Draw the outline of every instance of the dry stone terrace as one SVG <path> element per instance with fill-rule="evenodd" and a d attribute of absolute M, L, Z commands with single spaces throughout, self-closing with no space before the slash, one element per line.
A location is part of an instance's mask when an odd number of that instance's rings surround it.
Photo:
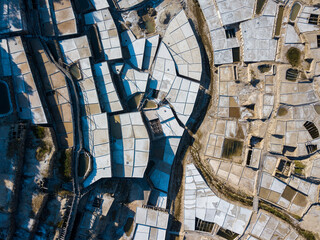
<path fill-rule="evenodd" d="M 216 224 L 220 227 L 241 235 L 244 231 L 250 219 L 252 212 L 251 210 L 243 207 L 240 207 L 222 199 L 215 195 L 206 184 L 198 171 L 192 163 L 186 167 L 185 197 L 184 201 L 185 231 L 203 231 L 212 233 L 214 224 Z M 213 224 L 204 224 L 201 222 L 209 222 Z"/>

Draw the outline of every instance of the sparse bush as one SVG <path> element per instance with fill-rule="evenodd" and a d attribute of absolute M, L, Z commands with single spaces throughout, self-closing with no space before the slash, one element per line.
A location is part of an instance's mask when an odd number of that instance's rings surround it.
<path fill-rule="evenodd" d="M 60 166 L 59 171 L 60 169 L 60 174 L 61 174 L 65 181 L 70 181 L 72 176 L 72 158 L 71 153 L 72 155 L 72 150 L 70 149 L 66 149 L 68 150 L 64 150 L 61 154 L 60 161 Z"/>
<path fill-rule="evenodd" d="M 302 162 L 298 161 L 293 162 L 295 163 L 295 168 L 294 173 L 296 174 L 303 175 L 303 171 L 306 166 L 302 163 Z"/>
<path fill-rule="evenodd" d="M 36 158 L 38 161 L 42 161 L 44 159 L 45 155 L 49 154 L 50 153 L 52 148 L 51 144 L 44 141 L 41 141 L 38 148 L 37 147 L 36 154 Z"/>
<path fill-rule="evenodd" d="M 33 126 L 32 129 L 34 136 L 39 139 L 43 139 L 45 136 L 45 128 L 41 126 Z"/>
<path fill-rule="evenodd" d="M 298 67 L 300 63 L 300 60 L 301 54 L 300 50 L 294 47 L 291 47 L 287 52 L 286 56 L 288 61 L 289 61 L 290 64 L 294 67 Z"/>
<path fill-rule="evenodd" d="M 267 0 L 258 0 L 256 6 L 256 14 L 258 14 L 259 15 L 262 11 L 262 9 L 266 1 Z"/>

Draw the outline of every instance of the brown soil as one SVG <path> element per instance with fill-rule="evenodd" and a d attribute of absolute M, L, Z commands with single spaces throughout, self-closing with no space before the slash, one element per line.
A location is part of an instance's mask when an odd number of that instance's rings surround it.
<path fill-rule="evenodd" d="M 298 192 L 295 197 L 293 201 L 293 203 L 301 207 L 305 207 L 308 203 L 307 197 L 301 193 Z"/>
<path fill-rule="evenodd" d="M 283 193 L 282 192 L 282 197 L 286 199 L 291 202 L 296 193 L 296 191 L 289 186 L 287 185 Z"/>
<path fill-rule="evenodd" d="M 265 188 L 261 187 L 259 192 L 259 196 L 262 198 L 267 199 L 270 193 L 270 190 Z"/>

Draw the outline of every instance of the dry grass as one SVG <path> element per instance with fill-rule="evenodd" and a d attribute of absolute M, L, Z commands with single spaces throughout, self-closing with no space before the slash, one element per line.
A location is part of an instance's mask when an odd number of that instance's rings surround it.
<path fill-rule="evenodd" d="M 41 207 L 44 200 L 45 194 L 39 193 L 41 194 L 38 194 L 32 197 L 32 210 L 35 215 L 37 214 Z"/>
<path fill-rule="evenodd" d="M 46 134 L 46 129 L 44 127 L 40 126 L 32 126 L 31 129 L 33 133 L 36 138 L 41 139 L 45 138 Z"/>
<path fill-rule="evenodd" d="M 71 181 L 72 173 L 72 149 L 66 149 L 68 150 L 63 150 L 61 153 L 60 159 L 59 160 L 60 164 L 59 171 L 65 182 Z"/>

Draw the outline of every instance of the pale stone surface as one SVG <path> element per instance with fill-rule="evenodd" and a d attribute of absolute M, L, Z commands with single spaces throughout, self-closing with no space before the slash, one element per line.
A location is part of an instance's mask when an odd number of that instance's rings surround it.
<path fill-rule="evenodd" d="M 194 79 L 200 81 L 202 73 L 202 63 L 199 45 L 186 15 L 182 9 L 178 15 L 173 18 L 169 24 L 164 37 L 163 41 L 167 46 L 176 64 L 178 73 L 183 76 L 189 77 Z"/>
<path fill-rule="evenodd" d="M 244 231 L 248 223 L 252 213 L 252 211 L 246 208 L 235 205 L 216 196 L 209 188 L 193 164 L 189 164 L 187 167 L 186 174 L 190 179 L 186 179 L 185 186 L 186 192 L 184 201 L 185 203 L 184 207 L 185 215 L 185 230 L 195 231 L 195 227 L 190 220 L 194 222 L 196 217 L 204 221 L 215 223 L 224 228 L 237 233 L 238 234 L 242 234 Z M 187 192 L 187 189 L 194 189 L 198 191 Z"/>

